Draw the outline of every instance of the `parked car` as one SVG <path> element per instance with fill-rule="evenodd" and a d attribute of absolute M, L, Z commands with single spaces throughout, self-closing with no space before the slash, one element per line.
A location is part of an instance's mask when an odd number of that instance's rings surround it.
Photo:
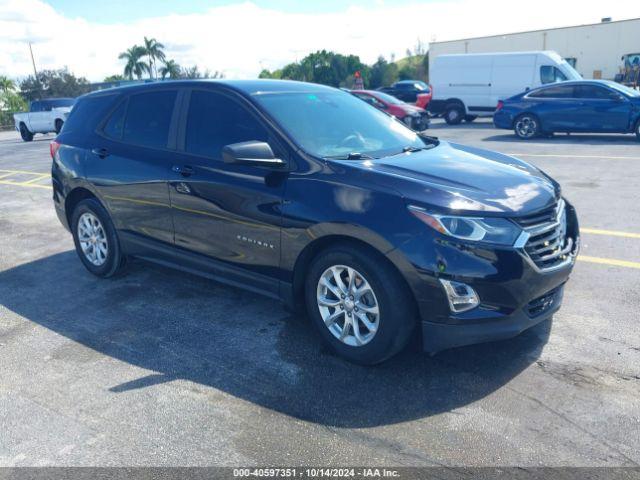
<path fill-rule="evenodd" d="M 634 133 L 640 141 L 640 92 L 615 82 L 598 80 L 565 82 L 524 92 L 499 103 L 498 109 L 494 115 L 494 124 L 497 128 L 512 129 L 520 139 L 531 139 L 541 135 L 548 135 L 554 132 L 617 133 Z"/>
<path fill-rule="evenodd" d="M 59 133 L 70 110 L 74 103 L 74 99 L 70 98 L 51 98 L 49 99 L 32 101 L 28 112 L 14 114 L 14 122 L 16 130 L 20 132 L 21 138 L 25 141 L 31 141 L 35 133 L 48 133 L 52 132 Z"/>
<path fill-rule="evenodd" d="M 194 80 L 141 85 L 95 92 L 80 98 L 51 148 L 53 200 L 60 222 L 71 231 L 79 258 L 89 272 L 104 278 L 122 272 L 129 256 L 137 256 L 283 300 L 292 310 L 306 313 L 328 345 L 347 360 L 365 364 L 380 362 L 400 351 L 412 336 L 419 335 L 426 351 L 434 352 L 452 347 L 511 337 L 550 317 L 558 308 L 580 244 L 576 210 L 561 196 L 559 184 L 526 162 L 498 153 L 442 141 L 416 132 L 344 91 L 320 85 L 280 80 L 226 81 Z"/>
<path fill-rule="evenodd" d="M 420 93 L 417 95 L 417 99 L 415 103 L 416 106 L 422 108 L 426 110 L 428 109 L 428 106 L 432 98 L 432 90 L 430 87 L 428 93 Z"/>
<path fill-rule="evenodd" d="M 379 87 L 377 90 L 388 94 L 408 103 L 416 103 L 420 94 L 430 94 L 431 90 L 428 84 L 422 81 L 416 80 L 403 80 L 395 83 L 388 87 Z"/>
<path fill-rule="evenodd" d="M 580 74 L 556 53 L 548 51 L 535 52 L 441 55 L 435 58 L 430 73 L 430 78 L 433 89 L 433 97 L 429 105 L 429 112 L 433 115 L 442 115 L 447 123 L 453 125 L 460 124 L 463 120 L 472 121 L 479 116 L 492 116 L 500 99 L 508 98 L 521 92 L 547 84 L 570 80 L 581 80 Z"/>
<path fill-rule="evenodd" d="M 392 96 L 379 91 L 363 90 L 352 90 L 352 94 L 379 109 L 397 118 L 414 130 L 421 131 L 428 128 L 430 121 L 427 112 L 422 108 L 408 104 Z"/>

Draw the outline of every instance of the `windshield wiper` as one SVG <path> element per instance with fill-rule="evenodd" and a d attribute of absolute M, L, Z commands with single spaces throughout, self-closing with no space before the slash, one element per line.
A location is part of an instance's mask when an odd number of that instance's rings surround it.
<path fill-rule="evenodd" d="M 425 147 L 406 146 L 402 148 L 402 153 L 413 152 L 421 151 L 426 149 L 426 147 Z"/>
<path fill-rule="evenodd" d="M 349 160 L 374 159 L 374 157 L 370 156 L 370 155 L 358 152 L 351 152 L 345 155 L 338 155 L 326 156 L 323 158 L 335 159 L 340 160 L 344 159 Z"/>

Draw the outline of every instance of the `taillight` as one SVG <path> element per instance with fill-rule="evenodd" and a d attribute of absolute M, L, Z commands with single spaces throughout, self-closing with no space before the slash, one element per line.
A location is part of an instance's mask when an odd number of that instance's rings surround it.
<path fill-rule="evenodd" d="M 51 158 L 54 159 L 55 155 L 57 152 L 61 144 L 54 140 L 55 141 L 50 142 L 50 150 Z"/>
<path fill-rule="evenodd" d="M 504 102 L 500 100 L 497 105 L 496 110 L 497 111 L 501 110 L 504 106 Z"/>

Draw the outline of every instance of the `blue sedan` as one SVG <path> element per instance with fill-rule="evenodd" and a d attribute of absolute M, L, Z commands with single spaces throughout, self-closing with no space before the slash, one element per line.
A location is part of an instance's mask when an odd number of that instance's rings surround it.
<path fill-rule="evenodd" d="M 519 138 L 528 139 L 560 132 L 605 133 L 634 133 L 640 141 L 640 92 L 611 81 L 591 80 L 562 82 L 527 91 L 499 103 L 493 119 L 495 127 L 505 129 L 513 129 Z"/>

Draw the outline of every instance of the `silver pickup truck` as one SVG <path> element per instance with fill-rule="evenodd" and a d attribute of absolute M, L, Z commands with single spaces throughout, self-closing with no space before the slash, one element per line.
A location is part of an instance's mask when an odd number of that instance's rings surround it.
<path fill-rule="evenodd" d="M 74 104 L 75 99 L 69 98 L 48 98 L 50 99 L 31 101 L 29 112 L 14 114 L 14 121 L 16 130 L 20 132 L 21 136 L 24 141 L 31 141 L 35 133 L 45 133 L 54 132 L 59 133 L 69 112 Z"/>

